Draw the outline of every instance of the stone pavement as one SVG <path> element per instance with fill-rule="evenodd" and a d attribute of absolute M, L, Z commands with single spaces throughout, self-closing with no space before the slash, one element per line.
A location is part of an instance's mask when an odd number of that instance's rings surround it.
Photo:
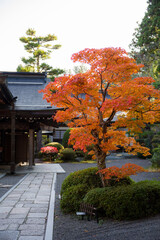
<path fill-rule="evenodd" d="M 59 164 L 41 164 L 32 168 L 27 171 L 27 167 L 25 168 L 17 169 L 17 172 L 25 172 L 27 173 L 23 179 L 18 183 L 6 194 L 0 199 L 0 240 L 52 240 L 53 238 L 54 211 L 55 193 L 55 186 L 57 173 L 63 173 L 64 171 Z"/>
<path fill-rule="evenodd" d="M 28 168 L 28 165 L 25 165 L 19 166 L 16 168 L 16 172 L 19 173 L 26 173 L 33 172 L 31 173 L 36 172 L 36 173 L 39 172 L 51 173 L 49 172 L 56 173 L 65 173 L 64 169 L 60 166 L 60 164 L 51 163 L 45 164 L 40 163 L 36 163 L 36 165 L 31 168 Z"/>

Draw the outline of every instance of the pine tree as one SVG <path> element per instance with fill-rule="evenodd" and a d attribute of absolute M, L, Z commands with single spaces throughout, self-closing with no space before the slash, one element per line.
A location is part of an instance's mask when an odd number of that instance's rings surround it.
<path fill-rule="evenodd" d="M 46 36 L 38 36 L 36 35 L 36 31 L 33 29 L 28 29 L 26 32 L 26 36 L 21 37 L 20 40 L 24 45 L 25 50 L 31 55 L 27 58 L 23 57 L 21 61 L 25 64 L 24 65 L 20 65 L 17 67 L 17 71 L 20 72 L 24 71 L 25 72 L 43 72 L 43 71 L 47 72 L 52 81 L 56 75 L 57 76 L 60 74 L 64 73 L 64 70 L 60 69 L 55 69 L 51 66 L 44 62 L 42 61 L 49 59 L 53 51 L 60 48 L 62 46 L 58 44 L 54 46 L 53 41 L 57 40 L 57 37 L 53 34 L 49 34 Z"/>

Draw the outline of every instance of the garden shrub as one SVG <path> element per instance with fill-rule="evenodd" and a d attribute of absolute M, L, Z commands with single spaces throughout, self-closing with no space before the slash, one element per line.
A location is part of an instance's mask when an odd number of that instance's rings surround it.
<path fill-rule="evenodd" d="M 64 148 L 67 148 L 72 147 L 72 146 L 68 144 L 68 141 L 70 136 L 70 132 L 72 128 L 70 128 L 66 130 L 63 136 L 62 142 L 62 146 L 63 144 Z"/>
<path fill-rule="evenodd" d="M 158 145 L 160 145 L 160 124 L 154 124 L 153 127 L 153 135 L 154 133 L 152 140 L 152 148 L 155 149 L 153 148 L 158 148 Z"/>
<path fill-rule="evenodd" d="M 61 151 L 59 157 L 59 159 L 65 161 L 65 162 L 68 161 L 66 162 L 71 161 L 75 161 L 76 155 L 75 151 L 71 148 L 66 148 L 62 150 Z"/>
<path fill-rule="evenodd" d="M 153 155 L 151 160 L 153 168 L 154 167 L 159 168 L 160 166 L 160 145 L 158 145 L 158 147 L 153 149 Z"/>
<path fill-rule="evenodd" d="M 76 157 L 84 157 L 85 155 L 85 153 L 81 150 L 77 150 L 75 151 L 76 153 Z"/>
<path fill-rule="evenodd" d="M 92 168 L 82 169 L 84 170 L 79 170 L 69 174 L 63 182 L 62 185 L 61 190 L 61 194 L 69 187 L 73 185 L 82 184 L 86 184 L 91 188 L 89 189 L 97 188 L 101 188 L 102 186 L 101 178 L 100 177 L 98 173 L 97 175 L 98 168 L 96 167 L 90 167 Z M 128 185 L 134 183 L 134 182 L 130 177 L 126 177 L 126 178 L 121 179 L 118 181 L 112 180 L 114 179 L 108 180 L 108 186 L 113 186 Z"/>
<path fill-rule="evenodd" d="M 63 212 L 68 213 L 77 211 L 81 202 L 84 201 L 84 202 L 92 204 L 99 209 L 99 213 L 103 216 L 105 212 L 105 208 L 103 208 L 101 202 L 103 198 L 105 203 L 106 196 L 106 192 L 115 187 L 97 188 L 92 188 L 94 187 L 92 183 L 88 184 L 86 179 L 82 182 L 84 183 L 80 183 L 77 181 L 75 180 L 79 177 L 77 175 L 77 178 L 73 180 L 74 185 L 70 182 L 70 185 L 69 182 L 68 177 L 72 178 L 73 174 L 72 172 L 67 178 L 64 180 L 61 192 L 62 196 L 61 204 L 61 208 Z M 68 181 L 68 185 L 64 187 L 64 183 L 66 183 L 66 179 Z M 81 174 L 80 178 L 83 179 Z M 101 187 L 101 183 L 99 183 L 100 185 Z"/>
<path fill-rule="evenodd" d="M 63 145 L 59 144 L 61 143 L 56 142 L 52 142 L 47 144 L 46 145 L 46 146 L 50 146 L 55 147 L 59 150 L 57 151 L 60 151 L 64 149 Z"/>
<path fill-rule="evenodd" d="M 89 145 L 91 146 L 87 146 L 87 152 L 85 152 L 84 156 L 84 160 L 92 160 L 93 154 L 89 154 L 89 152 L 93 150 L 94 146 L 95 145 Z"/>
<path fill-rule="evenodd" d="M 125 186 L 136 183 L 129 177 L 125 177 L 127 178 L 120 179 L 119 181 L 111 180 L 109 180 L 108 186 L 107 186 L 104 188 L 95 188 L 91 190 L 86 194 L 84 199 L 82 200 L 86 203 L 88 203 L 93 205 L 99 209 L 99 213 L 102 215 L 104 215 L 104 211 L 100 204 L 100 199 L 103 199 L 103 193 L 104 195 L 104 202 L 105 200 L 105 192 L 114 187 L 123 186 Z"/>
<path fill-rule="evenodd" d="M 79 185 L 74 185 L 66 189 L 62 197 L 60 204 L 61 209 L 64 213 L 68 213 L 75 212 L 79 210 L 80 204 L 82 201 L 85 195 L 89 189 L 89 186 L 85 184 L 77 184 Z"/>
<path fill-rule="evenodd" d="M 92 205 L 98 209 L 98 215 L 101 216 L 105 216 L 105 212 L 103 208 L 102 208 L 100 204 L 100 199 L 101 201 L 102 196 L 108 188 L 108 187 L 106 188 L 96 188 L 92 189 L 88 192 L 86 194 L 83 200 L 84 203 L 90 204 Z"/>
<path fill-rule="evenodd" d="M 89 188 L 93 188 L 102 187 L 101 178 L 100 180 L 99 174 L 96 174 L 98 170 L 98 168 L 96 167 L 90 167 L 92 168 L 82 169 L 84 170 L 79 170 L 69 174 L 63 182 L 62 185 L 61 190 L 61 194 L 63 194 L 66 189 L 72 186 L 80 184 L 87 184 Z"/>
<path fill-rule="evenodd" d="M 113 218 L 119 220 L 130 219 L 137 219 L 154 215 L 160 213 L 160 182 L 156 181 L 143 181 L 130 185 L 126 186 L 112 187 L 106 188 L 107 190 L 102 193 L 99 197 L 99 205 L 98 207 L 104 211 L 107 217 Z"/>
<path fill-rule="evenodd" d="M 108 180 L 108 186 L 123 186 L 121 185 L 126 186 L 134 183 L 134 179 L 133 181 L 130 177 L 126 177 L 119 179 L 117 182 L 117 178 L 114 178 L 114 177 Z"/>
<path fill-rule="evenodd" d="M 47 160 L 52 161 L 56 159 L 58 154 L 58 149 L 56 147 L 50 146 L 44 146 L 46 147 L 42 147 L 39 153 L 39 155 L 41 158 L 42 156 L 44 160 Z"/>

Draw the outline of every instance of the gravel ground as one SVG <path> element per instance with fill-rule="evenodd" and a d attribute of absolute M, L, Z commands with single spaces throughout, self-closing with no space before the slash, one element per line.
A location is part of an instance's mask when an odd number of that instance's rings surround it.
<path fill-rule="evenodd" d="M 64 163 L 60 164 L 66 172 L 65 174 L 58 174 L 56 188 L 55 216 L 54 229 L 54 240 L 111 240 L 143 240 L 141 239 L 150 240 L 160 240 L 160 215 L 153 217 L 132 221 L 125 221 L 105 220 L 101 221 L 98 225 L 95 220 L 90 221 L 84 220 L 79 220 L 76 214 L 70 215 L 66 215 L 61 212 L 60 207 L 60 203 L 59 196 L 62 182 L 70 173 L 80 169 L 84 169 L 89 167 L 96 166 L 96 164 L 88 164 L 86 163 L 82 164 L 78 164 Z M 111 156 L 106 162 L 107 166 L 111 166 L 115 165 L 119 167 L 123 165 L 128 162 L 137 164 L 146 168 L 151 165 L 149 160 L 144 160 L 133 158 L 124 157 L 119 157 Z M 154 179 L 160 180 L 160 173 L 155 172 L 151 173 L 144 172 L 132 177 L 135 181 L 139 181 L 149 179 L 149 180 Z"/>

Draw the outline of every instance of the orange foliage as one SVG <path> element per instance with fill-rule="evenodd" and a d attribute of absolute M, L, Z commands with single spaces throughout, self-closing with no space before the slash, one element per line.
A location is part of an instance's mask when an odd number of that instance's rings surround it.
<path fill-rule="evenodd" d="M 135 154 L 138 152 L 144 153 L 144 155 L 148 155 L 150 150 L 137 144 L 134 138 L 129 137 L 120 129 L 125 127 L 132 133 L 137 133 L 142 131 L 146 123 L 153 123 L 158 119 L 160 120 L 160 92 L 154 88 L 152 84 L 155 81 L 149 77 L 141 77 L 133 78 L 133 74 L 137 74 L 140 69 L 144 65 L 137 65 L 134 59 L 130 58 L 124 49 L 118 48 L 105 48 L 103 49 L 85 49 L 77 53 L 73 54 L 72 59 L 75 63 L 77 61 L 91 65 L 90 68 L 86 73 L 81 73 L 73 75 L 66 75 L 56 78 L 54 82 L 50 82 L 46 88 L 42 90 L 45 99 L 53 105 L 63 110 L 57 112 L 53 119 L 59 122 L 64 122 L 71 128 L 70 143 L 74 144 L 74 147 L 86 151 L 86 146 L 93 144 L 95 153 L 97 159 L 102 152 L 106 154 L 113 150 L 117 150 L 118 146 L 122 146 L 127 152 Z"/>
<path fill-rule="evenodd" d="M 142 167 L 138 165 L 129 163 L 128 163 L 124 165 L 120 168 L 119 168 L 115 166 L 103 169 L 98 171 L 97 173 L 101 173 L 103 175 L 103 179 L 110 180 L 108 179 L 113 179 L 113 178 L 117 181 L 118 181 L 123 178 L 133 175 L 137 175 L 135 174 L 139 173 L 148 171 L 146 170 Z"/>

